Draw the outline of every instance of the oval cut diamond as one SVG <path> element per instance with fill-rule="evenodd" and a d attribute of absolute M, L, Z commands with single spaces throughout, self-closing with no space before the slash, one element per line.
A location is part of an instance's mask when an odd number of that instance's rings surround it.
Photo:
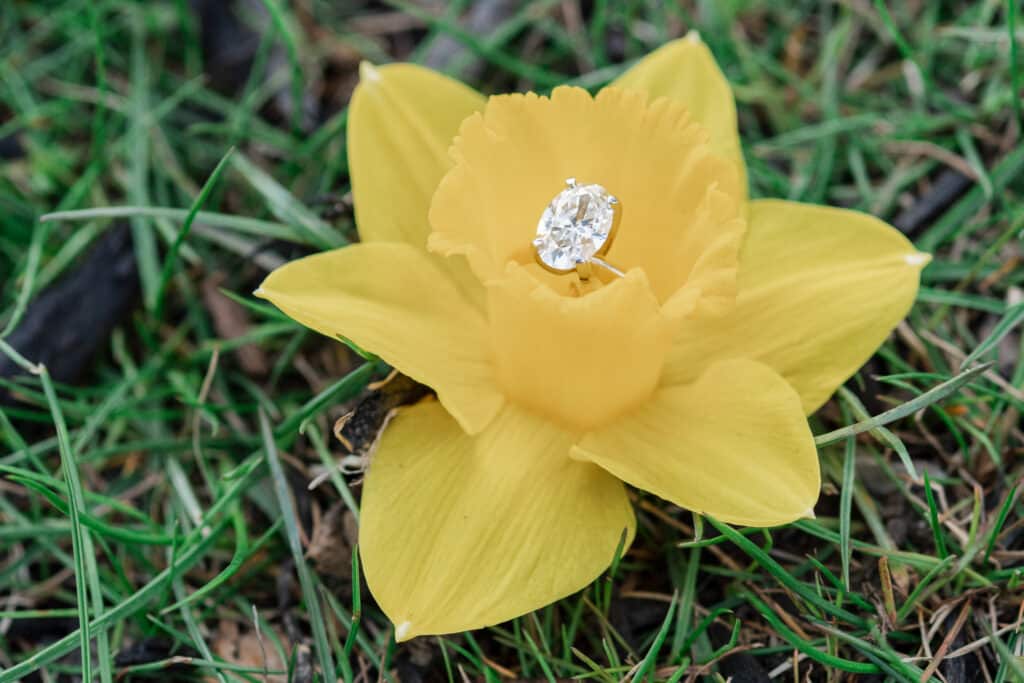
<path fill-rule="evenodd" d="M 536 237 L 533 241 L 539 260 L 551 270 L 568 272 L 575 269 L 577 264 L 590 260 L 593 256 L 601 254 L 610 237 L 614 225 L 616 200 L 603 186 L 596 184 L 578 185 L 571 179 L 566 182 L 570 186 L 555 196 L 543 213 L 538 224 Z"/>

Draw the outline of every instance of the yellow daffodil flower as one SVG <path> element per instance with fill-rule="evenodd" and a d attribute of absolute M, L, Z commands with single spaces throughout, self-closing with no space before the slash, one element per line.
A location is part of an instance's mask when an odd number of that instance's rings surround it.
<path fill-rule="evenodd" d="M 889 225 L 863 213 L 778 200 L 749 200 L 732 91 L 704 43 L 688 36 L 650 54 L 595 97 L 575 87 L 557 87 L 549 96 L 514 94 L 487 98 L 438 73 L 411 64 L 365 65 L 349 109 L 348 152 L 360 244 L 294 261 L 273 272 L 257 291 L 299 322 L 332 338 L 348 338 L 434 390 L 439 398 L 402 409 L 383 433 L 368 470 L 362 495 L 360 546 L 367 584 L 401 639 L 488 626 L 521 615 L 581 589 L 607 569 L 623 536 L 628 548 L 636 524 L 624 482 L 694 511 L 736 524 L 770 526 L 811 515 L 820 489 L 819 463 L 806 418 L 865 362 L 912 306 L 926 257 Z M 602 262 L 612 267 L 556 273 L 538 261 L 537 222 L 570 177 L 608 191 L 572 205 L 579 215 L 563 217 L 576 230 L 613 194 L 621 217 Z"/>

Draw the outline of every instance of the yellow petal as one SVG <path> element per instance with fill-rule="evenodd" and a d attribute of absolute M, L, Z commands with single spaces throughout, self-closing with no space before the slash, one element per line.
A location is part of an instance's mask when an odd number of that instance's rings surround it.
<path fill-rule="evenodd" d="M 596 98 L 580 88 L 559 87 L 547 98 L 531 94 L 491 97 L 482 115 L 473 115 L 464 122 L 452 150 L 456 165 L 441 183 L 432 203 L 430 249 L 447 254 L 465 254 L 481 280 L 500 277 L 509 260 L 524 265 L 534 262 L 533 241 L 542 212 L 572 177 L 582 184 L 599 183 L 620 200 L 622 220 L 606 259 L 622 270 L 643 266 L 658 300 L 665 301 L 690 279 L 695 267 L 713 264 L 716 272 L 726 265 L 726 278 L 735 278 L 736 255 L 744 224 L 741 209 L 744 197 L 735 166 L 710 150 L 707 132 L 693 121 L 681 106 L 665 98 L 650 104 L 645 93 L 606 87 Z M 720 238 L 731 244 L 733 259 L 700 261 L 706 247 Z M 562 294 L 571 278 L 541 272 L 541 280 Z"/>
<path fill-rule="evenodd" d="M 360 550 L 368 586 L 380 606 L 395 625 L 398 641 L 426 634 L 450 633 L 496 624 L 551 603 L 586 586 L 608 566 L 624 533 L 627 548 L 634 532 L 634 517 L 622 483 L 596 466 L 568 458 L 572 436 L 518 409 L 508 407 L 477 437 L 466 436 L 435 403 L 427 402 L 402 410 L 386 430 L 368 471 L 362 498 Z"/>
<path fill-rule="evenodd" d="M 798 397 L 792 388 L 770 368 L 754 361 L 738 359 L 714 364 L 693 384 L 662 388 L 649 404 L 606 428 L 587 435 L 573 451 L 574 456 L 594 462 L 625 481 L 683 507 L 733 523 L 757 526 L 770 526 L 789 522 L 808 514 L 819 495 L 820 477 L 816 448 Z"/>
<path fill-rule="evenodd" d="M 505 278 L 488 284 L 496 379 L 508 398 L 570 429 L 587 429 L 624 413 L 645 401 L 655 391 L 675 325 L 663 315 L 642 271 L 636 269 L 599 290 L 580 297 L 562 297 L 537 281 L 521 267 L 512 263 Z"/>
<path fill-rule="evenodd" d="M 431 198 L 443 176 L 451 166 L 448 149 L 464 118 L 485 106 L 483 96 L 464 85 L 429 69 L 411 64 L 371 65 L 365 62 L 360 69 L 361 79 L 351 98 L 348 127 L 348 152 L 356 221 L 362 241 L 404 242 L 425 249 L 429 226 L 427 217 Z M 471 300 L 480 300 L 481 290 L 462 259 L 437 259 L 438 264 L 452 276 L 460 290 Z"/>
<path fill-rule="evenodd" d="M 739 256 L 743 237 L 746 231 L 746 219 L 740 212 L 744 207 L 735 197 L 723 192 L 715 185 L 708 189 L 698 209 L 679 231 L 677 240 L 671 245 L 672 249 L 661 254 L 649 253 L 645 258 L 650 261 L 673 264 L 663 271 L 676 273 L 684 276 L 682 283 L 666 301 L 666 312 L 677 317 L 688 315 L 695 306 L 698 314 L 717 315 L 725 312 L 733 306 L 738 289 Z"/>
<path fill-rule="evenodd" d="M 710 132 L 712 146 L 721 154 L 735 163 L 741 175 L 742 185 L 746 192 L 746 171 L 738 132 L 735 102 L 729 82 L 721 71 L 709 49 L 694 31 L 686 37 L 670 42 L 647 56 L 613 82 L 614 86 L 644 90 L 651 98 L 666 97 L 685 106 L 692 116 Z"/>
<path fill-rule="evenodd" d="M 760 360 L 780 373 L 799 393 L 806 413 L 813 412 L 874 353 L 898 322 L 906 315 L 916 296 L 920 271 L 929 260 L 896 230 L 868 215 L 854 211 L 775 200 L 759 200 L 751 203 L 748 232 L 741 256 L 738 297 L 734 308 L 723 317 L 702 316 L 686 322 L 673 345 L 663 384 L 688 383 L 709 364 L 724 358 L 743 357 Z"/>
<path fill-rule="evenodd" d="M 441 402 L 468 432 L 478 432 L 492 419 L 504 401 L 494 385 L 487 349 L 487 333 L 484 318 L 461 298 L 450 281 L 432 262 L 426 253 L 404 243 L 377 243 L 355 245 L 299 259 L 273 271 L 256 292 L 302 324 L 335 339 L 343 337 L 376 354 L 406 375 L 435 389 Z"/>

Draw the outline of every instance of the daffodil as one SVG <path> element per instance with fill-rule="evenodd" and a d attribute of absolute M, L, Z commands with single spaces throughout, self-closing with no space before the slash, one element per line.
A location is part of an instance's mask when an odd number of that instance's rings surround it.
<path fill-rule="evenodd" d="M 912 306 L 926 257 L 890 226 L 864 213 L 777 200 L 749 200 L 733 93 L 706 46 L 691 35 L 652 53 L 595 96 L 576 87 L 558 87 L 548 96 L 517 94 L 486 97 L 442 75 L 412 64 L 364 65 L 349 109 L 348 152 L 360 244 L 296 260 L 273 272 L 257 291 L 294 319 L 330 337 L 349 339 L 435 391 L 438 398 L 402 409 L 383 432 L 369 466 L 362 494 L 360 546 L 367 584 L 401 639 L 488 626 L 523 614 L 581 589 L 607 568 L 623 538 L 628 549 L 636 527 L 626 483 L 695 512 L 742 525 L 775 526 L 811 514 L 820 490 L 819 464 L 807 417 L 865 362 Z M 564 246 L 586 270 L 552 268 Z M 612 241 L 607 229 L 611 209 L 621 215 Z M 570 242 L 547 243 L 553 229 Z"/>

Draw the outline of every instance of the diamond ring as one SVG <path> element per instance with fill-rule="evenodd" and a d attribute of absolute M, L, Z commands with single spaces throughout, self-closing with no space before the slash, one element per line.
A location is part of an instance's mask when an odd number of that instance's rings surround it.
<path fill-rule="evenodd" d="M 624 272 L 602 259 L 610 248 L 620 221 L 622 209 L 619 201 L 602 186 L 597 184 L 578 184 L 575 178 L 568 178 L 566 182 L 567 188 L 555 196 L 545 209 L 538 223 L 536 237 L 533 242 L 537 262 L 548 271 L 558 274 L 576 272 L 580 279 L 585 281 L 591 277 L 594 264 L 624 278 Z"/>

